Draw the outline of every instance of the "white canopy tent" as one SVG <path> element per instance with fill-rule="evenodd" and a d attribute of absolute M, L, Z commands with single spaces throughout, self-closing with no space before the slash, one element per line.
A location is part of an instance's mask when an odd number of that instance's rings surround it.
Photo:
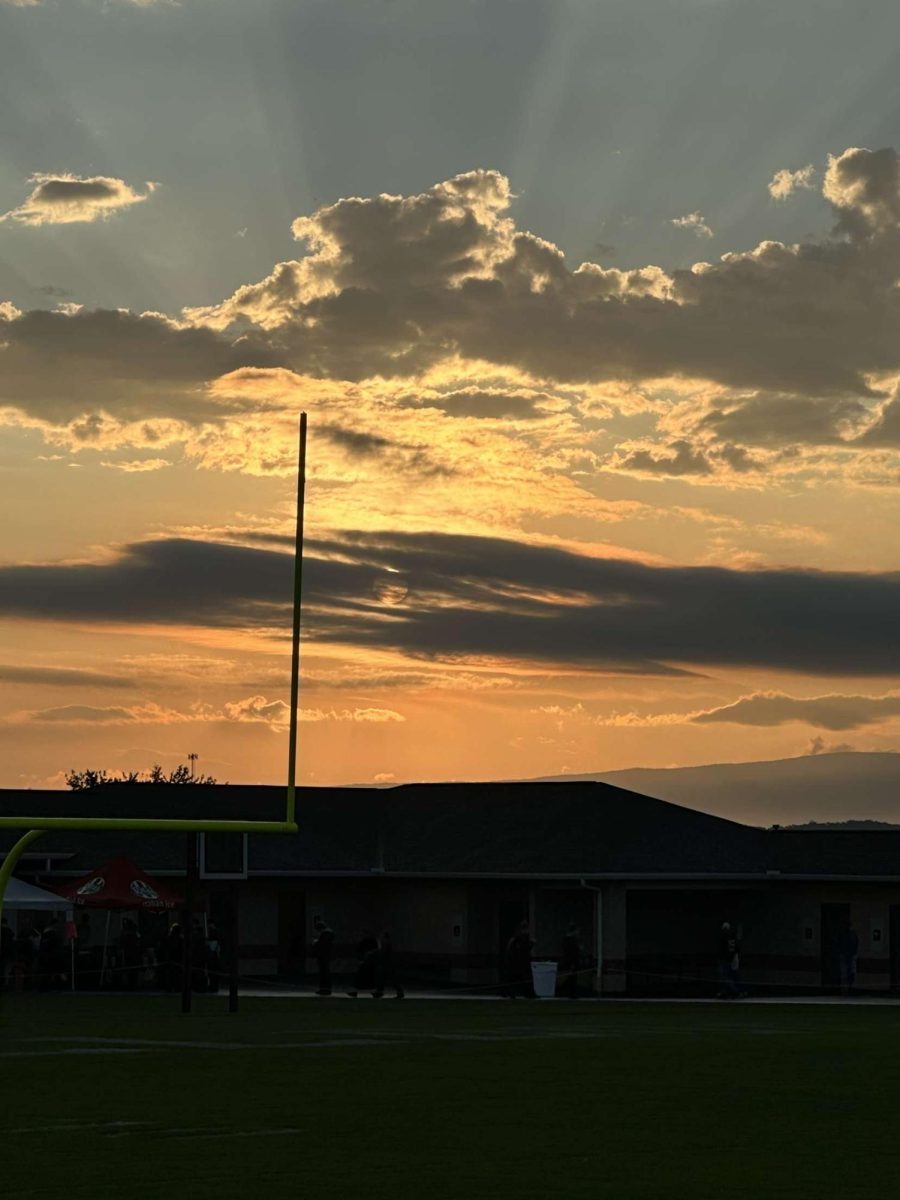
<path fill-rule="evenodd" d="M 53 893 L 12 877 L 8 884 L 3 903 L 4 909 L 37 911 L 42 910 L 53 910 L 70 913 L 72 908 L 71 902 Z"/>
<path fill-rule="evenodd" d="M 56 894 L 13 877 L 8 882 L 3 904 L 4 914 L 8 911 L 15 914 L 14 928 L 18 929 L 18 915 L 20 911 L 49 913 L 54 910 L 65 915 L 67 922 L 72 921 L 72 905 L 70 901 Z M 69 945 L 70 967 L 70 986 L 74 989 L 74 943 L 70 938 Z"/>

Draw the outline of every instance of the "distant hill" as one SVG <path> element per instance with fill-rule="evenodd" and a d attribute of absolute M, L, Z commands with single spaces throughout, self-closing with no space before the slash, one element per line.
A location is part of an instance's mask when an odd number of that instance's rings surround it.
<path fill-rule="evenodd" d="M 900 824 L 893 822 L 870 820 L 848 820 L 844 821 L 823 822 L 815 821 L 778 827 L 793 830 L 871 830 L 894 829 L 900 828 Z"/>
<path fill-rule="evenodd" d="M 637 768 L 621 771 L 551 777 L 560 780 L 597 780 L 731 819 L 757 825 L 861 822 L 900 823 L 900 753 L 843 752 L 777 760 L 661 769 Z"/>

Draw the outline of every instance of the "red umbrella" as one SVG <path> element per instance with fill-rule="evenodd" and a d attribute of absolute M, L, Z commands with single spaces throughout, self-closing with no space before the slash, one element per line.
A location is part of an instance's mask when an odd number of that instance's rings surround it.
<path fill-rule="evenodd" d="M 101 909 L 118 909 L 159 911 L 179 908 L 183 903 L 182 898 L 161 883 L 151 877 L 125 857 L 121 855 L 79 879 L 58 889 L 59 894 L 70 900 L 77 906 Z"/>

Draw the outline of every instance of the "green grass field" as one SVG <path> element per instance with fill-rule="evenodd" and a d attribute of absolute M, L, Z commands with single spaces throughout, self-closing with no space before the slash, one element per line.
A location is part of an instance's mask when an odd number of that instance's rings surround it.
<path fill-rule="evenodd" d="M 900 1013 L 892 1008 L 512 1002 L 243 1000 L 241 1014 L 228 1016 L 224 998 L 197 997 L 193 1015 L 181 1016 L 175 997 L 2 997 L 0 1179 L 9 1197 L 282 1197 L 549 1198 L 733 1198 L 810 1200 L 882 1197 L 900 1187 Z"/>

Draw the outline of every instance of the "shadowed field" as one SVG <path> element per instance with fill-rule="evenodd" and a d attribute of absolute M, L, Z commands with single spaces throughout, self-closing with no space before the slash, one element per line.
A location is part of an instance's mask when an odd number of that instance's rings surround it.
<path fill-rule="evenodd" d="M 502 1003 L 245 1000 L 237 1017 L 226 1014 L 224 998 L 197 998 L 192 1016 L 181 1016 L 174 998 L 25 997 L 3 997 L 0 1009 L 0 1138 L 5 1195 L 24 1197 L 311 1197 L 532 1198 L 788 1198 L 795 1200 L 884 1196 L 900 1185 L 900 1146 L 895 1130 L 900 1101 L 900 1018 L 892 1008 Z"/>

